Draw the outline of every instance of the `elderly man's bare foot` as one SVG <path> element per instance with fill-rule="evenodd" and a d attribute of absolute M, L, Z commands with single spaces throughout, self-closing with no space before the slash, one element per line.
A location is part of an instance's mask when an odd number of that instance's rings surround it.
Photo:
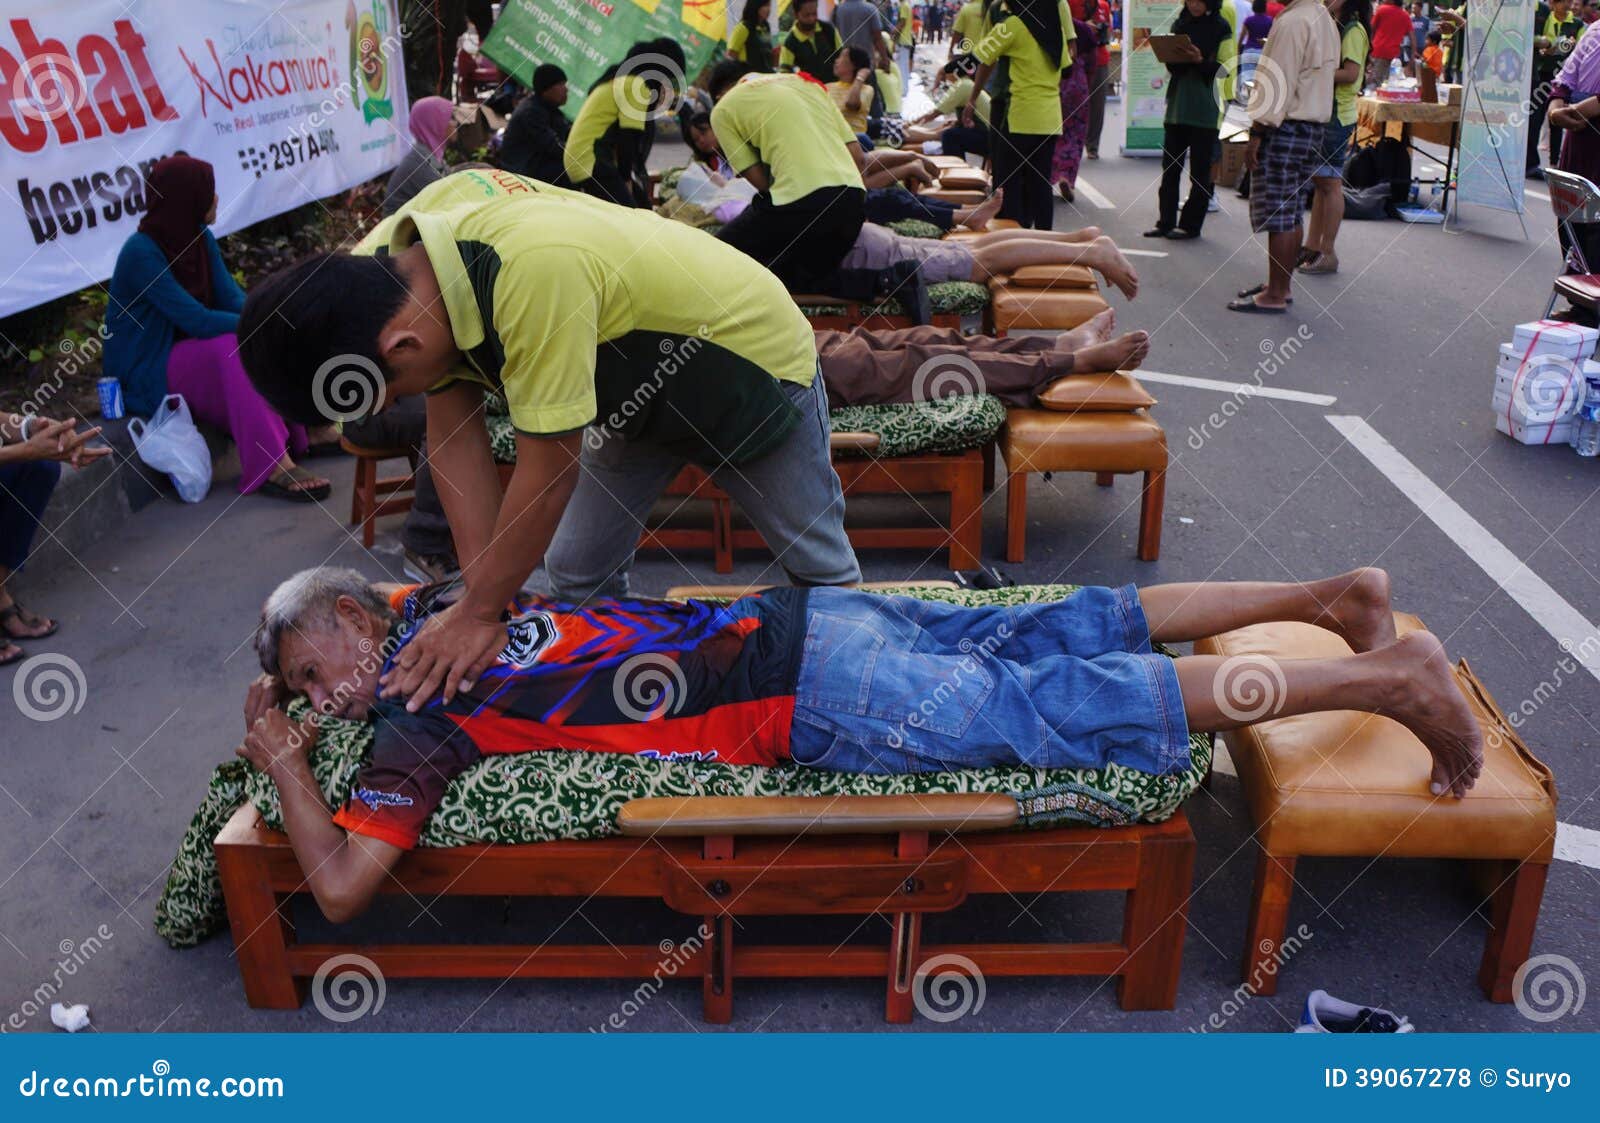
<path fill-rule="evenodd" d="M 1427 747 L 1434 760 L 1430 775 L 1430 791 L 1437 796 L 1448 793 L 1459 799 L 1476 783 L 1483 766 L 1483 733 L 1457 683 L 1441 642 L 1429 632 L 1411 632 L 1372 656 L 1393 665 L 1385 674 L 1388 699 L 1378 712 L 1406 726 Z"/>
<path fill-rule="evenodd" d="M 1136 369 L 1147 356 L 1149 348 L 1149 336 L 1144 330 L 1124 334 L 1114 339 L 1084 348 L 1074 353 L 1073 374 Z"/>
<path fill-rule="evenodd" d="M 1324 611 L 1312 622 L 1340 634 L 1356 653 L 1377 650 L 1395 642 L 1397 636 L 1390 600 L 1390 580 L 1386 571 L 1377 567 L 1362 567 L 1344 574 L 1312 583 L 1311 590 Z"/>
<path fill-rule="evenodd" d="M 997 213 L 1003 201 L 1001 192 L 997 190 L 993 195 L 972 209 L 968 215 L 962 220 L 962 225 L 974 231 L 986 231 L 990 223 Z"/>
<path fill-rule="evenodd" d="M 1054 341 L 1054 347 L 1059 350 L 1074 354 L 1083 349 L 1110 340 L 1115 327 L 1115 311 L 1109 307 L 1077 327 L 1060 333 Z"/>
<path fill-rule="evenodd" d="M 1103 230 L 1099 226 L 1089 225 L 1072 232 L 1068 232 L 1064 240 L 1073 242 L 1082 243 L 1091 242 L 1103 236 Z"/>
<path fill-rule="evenodd" d="M 1133 266 L 1109 237 L 1102 236 L 1096 238 L 1091 244 L 1094 253 L 1093 267 L 1103 275 L 1107 282 L 1115 286 L 1130 300 L 1136 298 L 1139 282 L 1137 273 Z"/>

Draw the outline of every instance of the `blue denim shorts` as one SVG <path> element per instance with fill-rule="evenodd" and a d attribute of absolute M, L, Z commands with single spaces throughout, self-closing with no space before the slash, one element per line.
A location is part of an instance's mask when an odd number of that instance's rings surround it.
<path fill-rule="evenodd" d="M 1115 764 L 1153 774 L 1179 773 L 1189 766 L 1188 729 L 1173 661 L 1152 651 L 1148 626 L 1134 586 L 1082 589 L 1062 602 L 970 607 L 835 588 L 812 588 L 791 733 L 791 755 L 798 764 L 837 771 L 891 774 L 1014 765 L 1093 769 Z"/>
<path fill-rule="evenodd" d="M 1319 156 L 1320 164 L 1311 173 L 1313 178 L 1342 178 L 1344 166 L 1348 158 L 1351 139 L 1355 129 L 1355 124 L 1341 125 L 1335 118 L 1325 125 Z"/>

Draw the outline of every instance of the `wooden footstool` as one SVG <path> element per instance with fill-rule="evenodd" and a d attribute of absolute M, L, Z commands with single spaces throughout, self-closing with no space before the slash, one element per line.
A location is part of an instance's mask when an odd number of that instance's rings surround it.
<path fill-rule="evenodd" d="M 1001 338 L 1011 330 L 1066 330 L 1077 327 L 1109 307 L 1101 293 L 1094 274 L 1088 267 L 1079 265 L 1027 266 L 1008 276 L 993 278 L 989 284 L 992 296 L 985 323 L 985 333 Z"/>
<path fill-rule="evenodd" d="M 363 546 L 370 549 L 375 541 L 375 522 L 378 517 L 409 512 L 413 504 L 417 458 L 415 450 L 409 447 L 372 447 L 359 445 L 341 436 L 340 447 L 355 458 L 350 524 L 360 526 Z M 380 477 L 377 470 L 384 461 L 402 459 L 408 461 L 409 471 L 403 475 Z"/>
<path fill-rule="evenodd" d="M 1280 968 L 1278 954 L 1288 917 L 1296 858 L 1303 856 L 1463 858 L 1485 863 L 1492 876 L 1491 929 L 1477 978 L 1482 989 L 1493 1002 L 1511 1002 L 1513 976 L 1529 954 L 1556 831 L 1556 790 L 1551 774 L 1519 738 L 1464 660 L 1455 675 L 1486 734 L 1484 774 L 1463 801 L 1429 794 L 1430 755 L 1407 729 L 1389 719 L 1347 710 L 1268 720 L 1225 735 L 1248 804 L 1259 852 L 1243 959 L 1243 978 L 1259 994 L 1274 994 Z M 1298 622 L 1253 626 L 1195 643 L 1195 653 L 1226 656 L 1258 654 L 1276 658 L 1328 658 L 1351 653 L 1343 639 L 1328 631 Z M 1424 627 L 1415 616 L 1395 614 L 1401 634 Z"/>
<path fill-rule="evenodd" d="M 1023 562 L 1025 555 L 1028 474 L 1035 472 L 1092 471 L 1102 485 L 1110 484 L 1117 473 L 1143 473 L 1138 559 L 1151 562 L 1159 557 L 1165 482 L 1168 454 L 1164 430 L 1143 408 L 1127 412 L 1090 411 L 1068 412 L 1040 409 L 1010 408 L 999 436 L 999 449 L 1006 468 L 1006 559 L 1011 562 Z"/>

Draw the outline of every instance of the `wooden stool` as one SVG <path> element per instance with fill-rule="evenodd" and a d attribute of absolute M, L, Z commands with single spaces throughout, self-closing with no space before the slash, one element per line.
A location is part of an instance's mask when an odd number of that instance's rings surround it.
<path fill-rule="evenodd" d="M 1144 411 L 1067 413 L 1049 410 L 1010 408 L 1000 433 L 999 448 L 1007 470 L 1006 557 L 1011 563 L 1024 561 L 1027 505 L 1027 476 L 1033 472 L 1082 471 L 1095 472 L 1099 484 L 1110 485 L 1115 474 L 1140 472 L 1143 476 L 1138 552 L 1139 560 L 1154 561 L 1159 555 L 1165 481 L 1168 454 L 1164 429 Z"/>
<path fill-rule="evenodd" d="M 1519 738 L 1464 660 L 1456 666 L 1456 679 L 1485 734 L 1484 772 L 1464 800 L 1429 794 L 1430 754 L 1411 732 L 1387 718 L 1351 711 L 1324 712 L 1260 722 L 1225 735 L 1251 813 L 1252 837 L 1259 849 L 1243 958 L 1243 979 L 1257 994 L 1272 995 L 1284 965 L 1280 953 L 1293 890 L 1295 864 L 1299 856 L 1462 858 L 1479 862 L 1491 877 L 1490 930 L 1478 975 L 1479 986 L 1493 1002 L 1512 1001 L 1512 979 L 1529 954 L 1556 832 L 1556 792 L 1552 775 Z M 1195 653 L 1220 656 L 1259 655 L 1275 659 L 1324 659 L 1351 654 L 1347 643 L 1334 633 L 1304 623 L 1273 623 L 1249 627 L 1196 642 Z M 1394 621 L 1401 634 L 1424 627 L 1415 616 L 1397 613 Z M 1367 936 L 1375 951 L 1385 937 L 1375 930 Z"/>
<path fill-rule="evenodd" d="M 356 459 L 350 525 L 361 525 L 362 546 L 369 548 L 374 544 L 376 518 L 410 511 L 413 503 L 416 471 L 418 462 L 415 450 L 408 447 L 380 448 L 357 445 L 341 436 L 340 447 Z M 379 464 L 390 459 L 406 459 L 411 471 L 403 476 L 378 477 Z"/>
<path fill-rule="evenodd" d="M 991 299 L 985 318 L 985 333 L 1003 338 L 1010 330 L 1067 330 L 1079 326 L 1109 307 L 1101 293 L 1093 271 L 1082 265 L 1026 266 L 1005 277 L 996 277 L 990 281 Z"/>

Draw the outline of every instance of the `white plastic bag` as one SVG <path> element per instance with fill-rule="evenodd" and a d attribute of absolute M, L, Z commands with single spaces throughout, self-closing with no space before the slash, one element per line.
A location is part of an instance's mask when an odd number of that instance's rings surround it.
<path fill-rule="evenodd" d="M 680 176 L 677 187 L 678 194 L 684 201 L 713 212 L 718 206 L 731 201 L 742 201 L 747 203 L 755 197 L 756 189 L 742 178 L 734 178 L 721 185 L 713 182 L 708 171 L 698 161 L 692 161 Z"/>
<path fill-rule="evenodd" d="M 181 499 L 191 503 L 199 502 L 208 493 L 212 475 L 212 461 L 206 441 L 194 424 L 187 404 L 180 394 L 166 397 L 148 424 L 138 417 L 130 420 L 128 430 L 140 458 L 152 468 L 169 475 Z"/>

